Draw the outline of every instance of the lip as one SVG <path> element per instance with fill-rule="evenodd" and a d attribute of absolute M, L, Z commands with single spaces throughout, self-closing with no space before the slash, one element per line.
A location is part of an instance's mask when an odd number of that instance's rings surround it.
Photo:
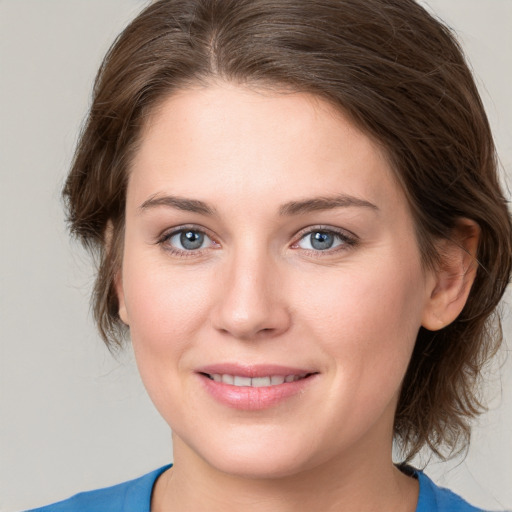
<path fill-rule="evenodd" d="M 309 368 L 302 368 L 277 365 L 245 365 L 224 363 L 205 366 L 197 369 L 196 371 L 206 392 L 218 402 L 231 408 L 241 410 L 254 411 L 261 410 L 277 406 L 291 399 L 296 395 L 305 391 L 316 379 L 318 372 Z M 252 378 L 257 377 L 299 375 L 306 375 L 308 376 L 296 381 L 265 387 L 236 386 L 211 380 L 206 374 L 226 374 Z"/>
<path fill-rule="evenodd" d="M 271 375 L 282 376 L 286 377 L 288 375 L 298 375 L 318 373 L 316 370 L 308 368 L 291 367 L 279 365 L 245 365 L 229 363 L 220 363 L 201 367 L 196 370 L 198 373 L 217 374 L 227 374 L 253 378 L 254 377 L 263 377 Z"/>

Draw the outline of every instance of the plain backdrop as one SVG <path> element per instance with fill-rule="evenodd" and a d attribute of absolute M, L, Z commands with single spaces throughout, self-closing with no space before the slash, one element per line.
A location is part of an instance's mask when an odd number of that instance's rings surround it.
<path fill-rule="evenodd" d="M 87 255 L 67 237 L 59 193 L 88 104 L 93 78 L 103 55 L 117 34 L 146 3 L 134 0 L 0 0 L 0 401 L 0 512 L 10 512 L 62 499 L 78 491 L 109 485 L 138 476 L 173 459 L 169 429 L 154 409 L 142 386 L 129 348 L 115 360 L 101 343 L 89 314 L 89 293 L 95 272 Z M 432 9 L 457 31 L 473 67 L 494 130 L 504 172 L 504 183 L 512 184 L 512 0 L 428 0 Z M 490 411 L 477 422 L 469 455 L 444 465 L 432 460 L 426 471 L 439 483 L 450 487 L 475 504 L 492 509 L 512 509 L 512 362 L 505 349 L 489 372 Z M 508 348 L 512 347 L 511 295 L 503 305 Z"/>

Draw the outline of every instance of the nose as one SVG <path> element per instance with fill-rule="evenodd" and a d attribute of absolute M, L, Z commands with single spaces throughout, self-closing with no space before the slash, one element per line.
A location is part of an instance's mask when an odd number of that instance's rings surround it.
<path fill-rule="evenodd" d="M 219 293 L 217 303 L 213 313 L 213 323 L 215 328 L 223 333 L 242 340 L 252 340 L 275 337 L 287 331 L 291 322 L 290 313 L 287 307 L 285 295 L 283 289 L 278 266 L 267 254 L 254 255 L 254 253 L 249 256 L 241 254 L 235 255 L 229 263 L 223 276 L 224 280 L 219 286 Z"/>

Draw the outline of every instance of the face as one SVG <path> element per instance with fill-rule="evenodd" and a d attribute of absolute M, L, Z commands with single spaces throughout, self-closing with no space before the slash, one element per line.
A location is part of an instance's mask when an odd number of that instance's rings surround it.
<path fill-rule="evenodd" d="M 433 286 L 431 278 L 422 267 L 409 207 L 380 148 L 337 111 L 313 96 L 295 93 L 278 94 L 225 84 L 182 91 L 167 98 L 149 119 L 130 172 L 127 196 L 124 259 L 117 286 L 122 320 L 128 324 L 139 369 L 150 397 L 173 431 L 175 457 L 190 460 L 195 457 L 210 468 L 233 474 L 268 477 L 288 475 L 324 464 L 375 458 L 383 453 L 390 457 L 393 419 L 398 393 Z"/>

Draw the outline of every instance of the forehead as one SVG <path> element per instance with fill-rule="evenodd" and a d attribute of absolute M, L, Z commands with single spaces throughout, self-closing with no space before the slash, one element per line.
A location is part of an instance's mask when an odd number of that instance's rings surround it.
<path fill-rule="evenodd" d="M 163 100 L 148 118 L 142 131 L 139 148 L 132 163 L 128 194 L 142 200 L 148 195 L 172 190 L 172 194 L 214 197 L 221 202 L 225 195 L 248 195 L 278 200 L 285 196 L 323 195 L 342 192 L 356 196 L 364 195 L 367 200 L 376 199 L 380 196 L 396 196 L 400 193 L 384 151 L 375 141 L 361 131 L 341 112 L 322 99 L 309 94 L 250 89 L 230 84 L 219 84 L 178 91 Z"/>

